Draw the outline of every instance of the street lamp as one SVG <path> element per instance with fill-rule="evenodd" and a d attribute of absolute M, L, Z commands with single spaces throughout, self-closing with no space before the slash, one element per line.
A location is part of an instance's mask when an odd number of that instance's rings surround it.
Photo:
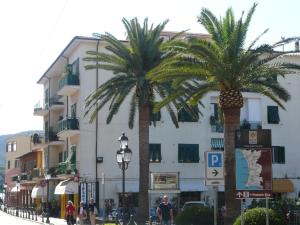
<path fill-rule="evenodd" d="M 118 140 L 120 144 L 120 148 L 116 153 L 116 159 L 120 169 L 122 170 L 122 197 L 123 215 L 123 225 L 125 221 L 125 171 L 128 167 L 129 162 L 130 164 L 132 153 L 131 149 L 128 148 L 128 139 L 125 135 L 125 133 L 122 133 L 122 135 Z"/>
<path fill-rule="evenodd" d="M 16 185 L 17 189 L 17 201 L 16 212 L 16 216 L 19 216 L 19 198 L 18 194 L 20 187 L 20 176 L 17 176 L 17 181 Z"/>
<path fill-rule="evenodd" d="M 47 189 L 46 204 L 46 223 L 50 224 L 49 215 L 49 180 L 51 177 L 51 175 L 50 174 L 46 174 L 45 177 L 45 178 L 47 185 Z"/>

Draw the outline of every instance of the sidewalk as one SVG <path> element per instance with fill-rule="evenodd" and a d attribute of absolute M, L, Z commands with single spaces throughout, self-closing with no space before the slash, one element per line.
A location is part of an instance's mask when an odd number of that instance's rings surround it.
<path fill-rule="evenodd" d="M 20 210 L 19 212 L 19 216 L 18 217 L 28 221 L 30 221 L 34 222 L 38 224 L 43 224 L 48 225 L 48 223 L 46 223 L 46 217 L 42 218 L 42 216 L 38 215 L 38 216 L 30 214 L 30 217 L 28 213 L 22 213 L 24 212 Z M 64 219 L 49 217 L 50 225 L 67 225 L 67 223 L 65 219 Z M 16 216 L 16 209 L 8 209 L 6 213 L 9 215 L 14 216 Z M 4 210 L 4 208 L 2 204 L 1 209 L 3 212 Z"/>

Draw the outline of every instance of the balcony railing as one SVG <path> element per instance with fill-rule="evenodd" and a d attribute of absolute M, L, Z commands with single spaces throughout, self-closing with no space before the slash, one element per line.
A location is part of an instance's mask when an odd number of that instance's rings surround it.
<path fill-rule="evenodd" d="M 79 85 L 79 77 L 78 75 L 74 75 L 70 73 L 66 75 L 61 79 L 59 81 L 59 89 L 62 89 L 64 86 L 69 85 Z"/>
<path fill-rule="evenodd" d="M 33 170 L 32 168 L 30 175 L 31 173 L 31 177 L 32 179 L 41 177 L 43 174 L 43 172 L 41 168 L 34 168 Z"/>
<path fill-rule="evenodd" d="M 261 121 L 251 121 L 243 120 L 245 121 L 241 121 L 240 128 L 243 129 L 262 129 L 262 125 Z"/>
<path fill-rule="evenodd" d="M 46 142 L 53 141 L 59 141 L 59 137 L 57 135 L 58 132 L 54 131 L 50 126 L 50 130 L 49 131 L 45 131 L 45 138 Z"/>
<path fill-rule="evenodd" d="M 60 121 L 59 122 L 58 127 L 59 125 L 59 132 L 66 130 L 79 130 L 79 122 L 77 118 L 70 118 L 68 117 Z"/>
<path fill-rule="evenodd" d="M 262 122 L 260 121 L 250 121 L 244 120 L 240 122 L 240 129 L 262 129 Z M 211 116 L 210 119 L 211 130 L 212 132 L 223 133 L 224 131 L 224 125 L 219 121 L 215 120 L 215 117 L 213 116 Z"/>

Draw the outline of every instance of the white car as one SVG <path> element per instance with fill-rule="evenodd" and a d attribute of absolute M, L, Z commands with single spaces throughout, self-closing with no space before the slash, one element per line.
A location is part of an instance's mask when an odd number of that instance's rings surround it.
<path fill-rule="evenodd" d="M 196 206 L 201 207 L 205 206 L 206 207 L 210 206 L 204 201 L 187 201 L 189 202 L 185 202 L 182 208 L 182 212 L 183 211 L 188 208 Z"/>

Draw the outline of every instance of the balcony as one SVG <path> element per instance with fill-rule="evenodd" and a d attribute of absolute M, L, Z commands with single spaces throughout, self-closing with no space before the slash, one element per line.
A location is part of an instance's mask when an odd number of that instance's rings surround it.
<path fill-rule="evenodd" d="M 32 150 L 36 150 L 41 149 L 46 147 L 45 137 L 44 134 L 38 133 L 34 133 L 31 137 L 32 144 L 31 147 Z"/>
<path fill-rule="evenodd" d="M 241 120 L 240 129 L 262 129 L 262 125 L 261 121 L 251 121 L 243 120 L 242 122 Z"/>
<path fill-rule="evenodd" d="M 74 93 L 78 91 L 80 87 L 79 76 L 70 73 L 66 75 L 61 79 L 59 81 L 59 90 L 57 93 L 58 95 L 69 96 L 73 95 Z"/>
<path fill-rule="evenodd" d="M 58 132 L 59 131 L 54 130 L 52 126 L 48 132 L 46 129 L 45 134 L 45 140 L 48 144 L 52 146 L 59 145 L 63 145 L 64 143 L 63 141 L 59 139 Z"/>
<path fill-rule="evenodd" d="M 52 96 L 49 101 L 49 106 L 50 110 L 56 111 L 63 110 L 64 108 L 64 103 L 60 100 L 61 96 L 57 95 L 53 96 Z"/>
<path fill-rule="evenodd" d="M 210 117 L 211 132 L 216 133 L 223 133 L 224 131 L 224 127 L 222 123 L 220 122 L 222 121 L 216 120 L 217 119 L 213 116 Z"/>
<path fill-rule="evenodd" d="M 33 168 L 31 171 L 30 175 L 32 180 L 39 178 L 43 176 L 43 169 L 39 168 Z"/>
<path fill-rule="evenodd" d="M 34 116 L 43 116 L 47 115 L 49 111 L 48 110 L 46 107 L 43 107 L 39 104 L 41 103 L 37 103 L 34 107 Z"/>
<path fill-rule="evenodd" d="M 77 118 L 70 118 L 68 117 L 60 121 L 59 122 L 58 127 L 59 125 L 58 134 L 56 134 L 60 137 L 64 138 L 76 135 L 80 134 L 79 133 L 79 122 Z"/>

